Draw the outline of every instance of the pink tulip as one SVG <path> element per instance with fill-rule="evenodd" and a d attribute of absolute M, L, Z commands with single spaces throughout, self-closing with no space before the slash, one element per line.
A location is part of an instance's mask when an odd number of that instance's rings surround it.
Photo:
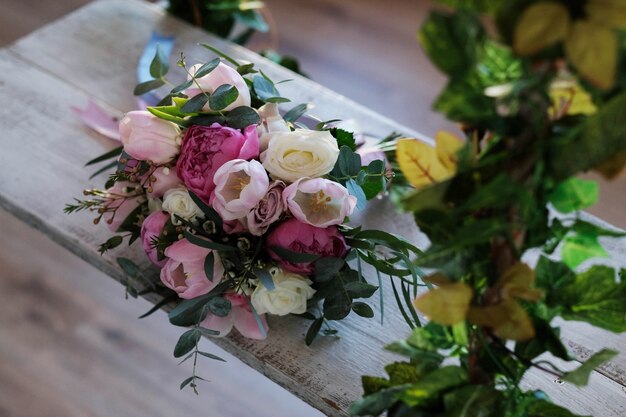
<path fill-rule="evenodd" d="M 166 264 L 166 259 L 158 260 L 158 250 L 153 246 L 152 241 L 160 236 L 163 229 L 170 217 L 168 213 L 161 211 L 155 211 L 147 217 L 142 224 L 141 231 L 141 239 L 143 247 L 151 262 L 157 266 L 162 267 Z"/>
<path fill-rule="evenodd" d="M 267 332 L 269 328 L 264 314 L 259 316 L 264 331 L 261 330 L 257 321 L 251 309 L 251 305 L 248 297 L 240 294 L 228 294 L 224 297 L 231 302 L 232 307 L 230 313 L 225 317 L 220 317 L 209 313 L 206 318 L 201 324 L 202 327 L 220 332 L 219 337 L 223 337 L 229 334 L 234 326 L 244 337 L 260 340 L 265 339 Z"/>
<path fill-rule="evenodd" d="M 173 188 L 181 187 L 182 184 L 177 174 L 177 171 L 175 167 L 157 167 L 152 174 L 154 181 L 149 182 L 152 190 L 147 193 L 150 198 L 162 198 L 165 192 Z"/>
<path fill-rule="evenodd" d="M 246 161 L 242 159 L 236 159 L 226 163 L 215 172 L 214 181 L 216 186 L 213 207 L 220 215 L 222 219 L 226 221 L 239 219 L 245 217 L 253 208 L 257 206 L 266 194 L 269 187 L 269 179 L 266 172 L 261 163 L 255 160 L 250 161 Z"/>
<path fill-rule="evenodd" d="M 165 286 L 177 292 L 180 298 L 187 299 L 191 299 L 207 293 L 213 289 L 221 280 L 225 272 L 218 254 L 214 251 L 213 281 L 209 280 L 205 273 L 204 266 L 205 257 L 212 251 L 190 243 L 187 239 L 181 239 L 165 249 L 165 255 L 168 259 L 161 271 L 160 277 Z"/>
<path fill-rule="evenodd" d="M 121 141 L 124 146 L 124 151 L 131 156 L 139 160 L 151 161 L 157 164 L 163 164 L 169 162 L 178 154 L 180 141 L 180 136 L 181 132 L 178 126 L 173 123 L 163 120 L 153 115 L 147 111 L 132 111 L 127 113 L 120 123 L 119 128 Z"/>
<path fill-rule="evenodd" d="M 350 195 L 347 189 L 340 184 L 336 182 L 320 178 L 312 179 L 301 179 L 286 187 L 283 193 L 283 197 L 285 204 L 296 219 L 314 226 L 322 228 L 332 225 L 341 224 L 347 216 L 351 215 L 356 205 L 356 197 Z"/>

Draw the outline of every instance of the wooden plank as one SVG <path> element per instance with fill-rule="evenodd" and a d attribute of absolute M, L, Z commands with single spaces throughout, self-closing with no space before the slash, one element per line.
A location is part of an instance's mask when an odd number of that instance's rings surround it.
<path fill-rule="evenodd" d="M 106 238 L 107 232 L 89 225 L 88 216 L 68 218 L 60 212 L 61 206 L 86 185 L 87 172 L 80 168 L 83 162 L 111 145 L 82 127 L 66 109 L 71 105 L 84 103 L 87 95 L 95 97 L 119 110 L 132 109 L 132 98 L 129 93 L 134 83 L 134 66 L 143 44 L 154 26 L 177 33 L 180 45 L 189 45 L 208 36 L 163 16 L 157 10 L 137 3 L 108 0 L 97 3 L 21 41 L 11 49 L 18 57 L 4 52 L 0 69 L 5 86 L 0 93 L 8 101 L 10 97 L 25 97 L 13 107 L 0 109 L 0 126 L 7 126 L 5 140 L 12 151 L 0 156 L 0 173 L 3 180 L 0 204 L 37 227 L 111 276 L 120 279 L 120 273 L 110 256 L 98 257 L 95 246 Z M 218 339 L 218 343 L 296 394 L 329 415 L 342 415 L 348 404 L 360 395 L 359 374 L 381 374 L 382 364 L 392 357 L 379 351 L 385 342 L 402 337 L 407 331 L 395 309 L 388 308 L 384 334 L 376 323 L 355 317 L 336 326 L 343 336 L 341 340 L 326 338 L 309 349 L 301 343 L 307 324 L 291 318 L 272 320 L 271 338 L 263 342 L 252 342 L 236 336 L 226 339 Z M 322 118 L 355 117 L 369 131 L 383 135 L 398 125 L 309 81 L 297 78 L 297 82 L 286 84 L 284 93 L 301 101 L 313 100 L 317 105 L 317 112 Z M 386 200 L 375 202 L 364 218 L 364 223 L 402 233 L 424 245 L 410 217 L 397 215 Z M 269 74 L 277 79 L 294 78 L 292 74 L 261 59 L 241 48 L 214 41 L 219 47 L 241 59 L 260 61 Z M 14 154 L 31 155 L 33 163 L 28 178 L 23 178 Z M 47 184 L 51 172 L 55 172 L 58 189 L 43 191 L 40 184 Z M 13 115 L 28 112 L 37 114 L 37 123 L 26 123 Z M 136 247 L 129 254 L 142 261 L 143 256 Z M 205 52 L 196 48 L 192 53 L 206 60 Z M 610 408 L 602 415 L 617 415 L 618 408 Z M 66 79 L 77 88 L 72 90 L 62 79 Z M 37 138 L 25 143 L 24 137 Z M 591 390 L 589 399 L 596 397 Z M 364 362 L 363 358 L 377 358 Z"/>

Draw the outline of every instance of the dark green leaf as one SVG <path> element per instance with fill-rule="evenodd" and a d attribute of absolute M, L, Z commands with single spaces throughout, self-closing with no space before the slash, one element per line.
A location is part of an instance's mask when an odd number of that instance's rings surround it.
<path fill-rule="evenodd" d="M 122 257 L 118 257 L 117 262 L 118 264 L 127 275 L 134 278 L 138 278 L 143 275 L 138 265 L 130 259 Z"/>
<path fill-rule="evenodd" d="M 226 124 L 231 127 L 237 129 L 243 129 L 251 125 L 257 125 L 261 122 L 259 114 L 251 107 L 244 106 L 240 106 L 232 110 L 227 114 L 226 119 Z"/>
<path fill-rule="evenodd" d="M 195 125 L 210 126 L 214 124 L 214 123 L 218 123 L 222 125 L 227 125 L 226 121 L 227 119 L 227 115 L 202 113 L 198 115 L 192 116 L 189 120 L 190 125 Z"/>
<path fill-rule="evenodd" d="M 209 299 L 208 303 L 207 303 L 209 311 L 216 316 L 221 317 L 226 317 L 230 313 L 232 306 L 231 302 L 227 299 L 219 296 L 216 296 Z"/>
<path fill-rule="evenodd" d="M 373 394 L 364 397 L 356 401 L 350 405 L 349 412 L 351 416 L 376 416 L 391 408 L 394 404 L 398 402 L 399 398 L 405 389 L 409 388 L 408 384 L 393 387 L 381 390 Z"/>
<path fill-rule="evenodd" d="M 263 75 L 255 75 L 253 78 L 253 84 L 254 90 L 259 99 L 266 101 L 270 98 L 280 97 L 280 94 L 273 83 Z"/>
<path fill-rule="evenodd" d="M 135 96 L 139 96 L 145 94 L 162 86 L 166 83 L 160 79 L 154 79 L 139 84 L 134 87 L 133 93 Z"/>
<path fill-rule="evenodd" d="M 108 171 L 116 167 L 118 163 L 117 161 L 113 161 L 99 169 L 92 174 L 90 175 L 89 180 L 93 179 L 93 178 L 102 173 L 106 171 Z"/>
<path fill-rule="evenodd" d="M 355 180 L 349 179 L 346 183 L 346 187 L 350 195 L 356 197 L 357 201 L 356 206 L 357 210 L 364 210 L 366 207 L 366 196 L 361 186 L 357 184 Z"/>
<path fill-rule="evenodd" d="M 590 374 L 598 367 L 608 361 L 617 356 L 618 352 L 610 349 L 603 349 L 592 356 L 588 359 L 579 367 L 575 370 L 567 373 L 561 379 L 564 381 L 569 382 L 578 386 L 583 386 L 587 385 Z"/>
<path fill-rule="evenodd" d="M 197 344 L 200 339 L 201 335 L 200 331 L 197 329 L 191 329 L 182 334 L 177 343 L 174 350 L 174 357 L 178 358 L 184 356 L 195 348 Z"/>
<path fill-rule="evenodd" d="M 374 312 L 371 307 L 367 304 L 362 302 L 354 302 L 352 305 L 352 310 L 358 315 L 362 317 L 369 318 L 375 317 L 374 316 Z"/>
<path fill-rule="evenodd" d="M 190 196 L 194 202 L 201 210 L 207 219 L 215 223 L 216 229 L 221 230 L 223 226 L 222 225 L 222 220 L 218 213 L 201 199 L 197 195 L 191 191 L 188 192 Z"/>
<path fill-rule="evenodd" d="M 266 270 L 262 269 L 254 269 L 254 274 L 259 280 L 264 287 L 270 291 L 274 290 L 275 286 L 272 277 L 271 273 Z"/>
<path fill-rule="evenodd" d="M 194 78 L 201 78 L 209 74 L 219 65 L 221 61 L 220 58 L 216 58 L 204 64 L 199 68 L 197 70 L 194 75 Z M 192 82 L 193 84 L 193 80 L 189 80 Z"/>
<path fill-rule="evenodd" d="M 167 56 L 161 47 L 157 44 L 155 56 L 151 62 L 149 70 L 152 77 L 156 79 L 159 79 L 163 77 L 168 73 L 169 69 L 169 60 Z"/>
<path fill-rule="evenodd" d="M 149 316 L 160 309 L 162 307 L 178 299 L 178 295 L 174 293 L 172 293 L 165 297 L 160 301 L 157 303 L 145 313 L 138 317 L 140 319 L 144 318 Z"/>
<path fill-rule="evenodd" d="M 446 417 L 501 417 L 505 416 L 505 398 L 502 392 L 491 387 L 478 385 L 468 385 L 447 393 L 443 397 L 444 405 L 446 412 Z"/>
<path fill-rule="evenodd" d="M 189 99 L 180 109 L 184 113 L 193 113 L 200 112 L 207 103 L 210 98 L 209 94 L 205 93 L 201 93 Z"/>
<path fill-rule="evenodd" d="M 355 139 L 353 133 L 339 128 L 332 128 L 328 130 L 336 140 L 339 148 L 346 146 L 353 151 L 357 150 L 356 149 L 356 144 Z"/>
<path fill-rule="evenodd" d="M 557 405 L 547 401 L 543 399 L 538 399 L 529 404 L 526 410 L 526 416 L 529 417 L 584 417 L 572 413 L 568 410 Z M 587 417 L 593 417 L 591 416 L 584 416 Z"/>
<path fill-rule="evenodd" d="M 352 300 L 344 293 L 339 293 L 325 299 L 323 305 L 324 317 L 329 320 L 340 320 L 346 317 L 350 313 Z"/>
<path fill-rule="evenodd" d="M 296 252 L 280 247 L 275 246 L 268 248 L 273 252 L 286 261 L 293 263 L 306 263 L 313 262 L 320 258 L 321 255 Z"/>
<path fill-rule="evenodd" d="M 237 67 L 237 71 L 241 76 L 253 73 L 257 73 L 257 72 L 254 68 L 255 64 L 253 63 L 249 63 L 247 64 L 241 65 Z"/>
<path fill-rule="evenodd" d="M 199 354 L 210 359 L 211 359 L 219 361 L 226 362 L 226 360 L 216 355 L 206 352 L 198 351 L 198 355 Z"/>
<path fill-rule="evenodd" d="M 231 246 L 210 241 L 210 240 L 199 237 L 193 234 L 187 230 L 185 230 L 184 233 L 185 238 L 191 243 L 204 248 L 209 249 L 220 251 L 237 251 L 236 247 Z"/>
<path fill-rule="evenodd" d="M 401 398 L 407 405 L 414 407 L 427 404 L 438 397 L 442 393 L 456 387 L 461 386 L 467 383 L 467 371 L 460 367 L 456 366 L 446 366 L 437 369 L 429 373 L 416 383 L 412 385 L 402 393 Z"/>
<path fill-rule="evenodd" d="M 578 219 L 572 226 L 572 230 L 581 235 L 601 236 L 618 237 L 625 237 L 626 233 L 617 229 L 608 229 L 604 227 Z"/>
<path fill-rule="evenodd" d="M 336 276 L 343 267 L 345 265 L 345 261 L 343 259 L 334 257 L 323 257 L 316 260 L 315 263 L 315 282 L 324 282 L 328 281 Z"/>
<path fill-rule="evenodd" d="M 324 321 L 324 317 L 320 317 L 314 320 L 308 330 L 305 338 L 305 342 L 307 346 L 311 345 L 314 340 L 318 334 L 321 328 Z"/>
<path fill-rule="evenodd" d="M 104 254 L 105 252 L 118 246 L 123 242 L 123 237 L 119 235 L 117 235 L 108 239 L 107 241 L 100 245 L 98 250 L 100 254 Z"/>
<path fill-rule="evenodd" d="M 178 94 L 192 86 L 194 82 L 193 80 L 188 80 L 174 87 L 170 92 L 170 94 L 174 95 Z"/>
<path fill-rule="evenodd" d="M 217 55 L 225 59 L 236 67 L 240 67 L 240 63 L 233 58 L 224 53 L 216 48 L 210 45 L 206 44 L 202 44 L 200 45 L 208 49 Z"/>
<path fill-rule="evenodd" d="M 87 162 L 85 165 L 86 166 L 92 165 L 112 158 L 116 158 L 122 153 L 123 147 L 124 146 L 119 146 Z"/>
<path fill-rule="evenodd" d="M 213 252 L 212 251 L 205 257 L 204 264 L 204 271 L 206 276 L 208 280 L 212 282 L 214 278 L 214 268 L 215 256 Z"/>
<path fill-rule="evenodd" d="M 212 111 L 219 111 L 224 109 L 231 104 L 236 101 L 239 95 L 238 89 L 229 84 L 225 84 L 218 87 L 210 96 L 209 101 L 209 105 Z"/>
<path fill-rule="evenodd" d="M 352 298 L 368 298 L 372 296 L 376 291 L 379 287 L 360 281 L 355 281 L 346 284 L 344 288 Z"/>
<path fill-rule="evenodd" d="M 287 122 L 292 123 L 296 121 L 305 114 L 308 108 L 308 104 L 307 103 L 303 103 L 294 107 L 287 112 L 283 117 L 283 119 Z"/>
<path fill-rule="evenodd" d="M 185 379 L 180 385 L 180 390 L 182 390 L 183 389 L 193 381 L 194 377 L 193 376 Z"/>

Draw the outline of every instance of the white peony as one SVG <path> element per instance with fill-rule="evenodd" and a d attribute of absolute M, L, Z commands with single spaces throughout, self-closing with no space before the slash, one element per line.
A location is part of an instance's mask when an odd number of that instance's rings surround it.
<path fill-rule="evenodd" d="M 326 175 L 333 169 L 339 154 L 339 149 L 335 138 L 327 131 L 318 131 L 299 129 L 292 132 L 283 132 L 269 133 L 268 149 L 261 154 L 261 159 L 265 168 L 274 178 L 290 183 L 304 177 L 314 178 Z"/>
<path fill-rule="evenodd" d="M 251 302 L 258 314 L 262 314 L 267 313 L 282 316 L 289 314 L 301 314 L 307 311 L 307 301 L 313 296 L 316 291 L 311 287 L 312 281 L 303 276 L 275 267 L 270 270 L 275 288 L 273 290 L 269 290 L 260 283 L 251 295 Z"/>
<path fill-rule="evenodd" d="M 187 220 L 193 220 L 198 216 L 202 216 L 202 211 L 194 202 L 186 189 L 181 187 L 173 188 L 165 192 L 163 200 L 162 209 L 170 213 L 173 224 L 177 224 L 181 223 L 175 218 L 175 215 Z"/>

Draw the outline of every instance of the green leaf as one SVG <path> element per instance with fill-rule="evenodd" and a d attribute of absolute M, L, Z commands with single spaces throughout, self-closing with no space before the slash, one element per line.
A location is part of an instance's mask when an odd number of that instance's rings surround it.
<path fill-rule="evenodd" d="M 171 96 L 172 95 L 178 94 L 192 86 L 195 82 L 192 80 L 188 80 L 174 87 L 170 92 Z"/>
<path fill-rule="evenodd" d="M 122 153 L 123 147 L 124 146 L 119 146 L 89 161 L 85 164 L 85 166 L 89 166 L 109 159 L 116 158 Z"/>
<path fill-rule="evenodd" d="M 254 69 L 255 64 L 253 63 L 249 63 L 247 64 L 241 65 L 237 67 L 237 71 L 241 76 L 245 75 L 259 72 Z"/>
<path fill-rule="evenodd" d="M 509 2 L 509 0 L 438 0 L 439 3 L 447 5 L 454 8 L 464 8 L 464 9 L 480 13 L 494 13 Z"/>
<path fill-rule="evenodd" d="M 339 293 L 325 299 L 323 305 L 324 317 L 329 320 L 340 320 L 346 317 L 350 313 L 352 301 L 345 293 Z"/>
<path fill-rule="evenodd" d="M 140 319 L 144 318 L 149 316 L 160 309 L 164 306 L 178 299 L 178 295 L 175 293 L 171 293 L 165 297 L 160 301 L 153 306 L 145 313 L 138 317 Z"/>
<path fill-rule="evenodd" d="M 216 48 L 210 45 L 206 44 L 201 44 L 203 47 L 211 51 L 217 55 L 223 58 L 232 64 L 236 67 L 240 67 L 240 63 L 233 58 Z"/>
<path fill-rule="evenodd" d="M 568 410 L 562 407 L 542 399 L 537 399 L 527 406 L 526 413 L 526 417 L 584 417 L 572 413 Z M 584 416 L 587 417 L 593 417 L 591 416 Z"/>
<path fill-rule="evenodd" d="M 572 359 L 567 349 L 563 344 L 560 338 L 560 333 L 558 328 L 552 328 L 547 321 L 538 319 L 532 320 L 536 336 L 528 341 L 515 343 L 515 354 L 528 360 L 532 360 L 545 352 L 550 352 L 555 356 L 568 361 Z"/>
<path fill-rule="evenodd" d="M 324 321 L 324 317 L 320 317 L 315 320 L 312 323 L 308 330 L 305 338 L 305 342 L 307 346 L 310 346 L 318 334 L 321 328 Z"/>
<path fill-rule="evenodd" d="M 229 84 L 223 84 L 216 89 L 210 96 L 209 101 L 209 105 L 212 111 L 219 111 L 224 109 L 231 104 L 236 101 L 239 95 L 238 89 Z"/>
<path fill-rule="evenodd" d="M 421 375 L 413 364 L 405 362 L 395 362 L 385 366 L 385 370 L 389 376 L 389 383 L 392 385 L 399 385 L 413 383 L 417 382 L 421 377 Z"/>
<path fill-rule="evenodd" d="M 407 388 L 402 394 L 401 398 L 403 402 L 412 407 L 421 406 L 431 402 L 444 392 L 467 383 L 467 373 L 463 368 L 456 366 L 446 366 L 437 369 L 424 376 L 421 380 Z"/>
<path fill-rule="evenodd" d="M 196 113 L 201 111 L 206 104 L 210 99 L 209 94 L 205 93 L 201 93 L 189 99 L 180 109 L 184 113 Z"/>
<path fill-rule="evenodd" d="M 161 79 L 153 79 L 139 84 L 134 87 L 133 93 L 136 97 L 147 93 L 160 87 L 166 83 Z"/>
<path fill-rule="evenodd" d="M 562 263 L 553 261 L 542 255 L 539 259 L 536 268 L 536 285 L 541 288 L 548 290 L 560 291 L 564 287 L 574 282 L 576 278 L 575 274 L 569 267 Z"/>
<path fill-rule="evenodd" d="M 162 111 L 160 107 L 147 107 L 148 111 L 155 116 L 161 119 L 172 122 L 180 126 L 185 127 L 187 126 L 187 121 L 182 117 L 173 115 L 169 113 Z"/>
<path fill-rule="evenodd" d="M 626 149 L 626 126 L 623 122 L 626 118 L 626 93 L 622 92 L 606 103 L 594 114 L 585 118 L 580 134 L 552 138 L 549 142 L 550 150 L 549 167 L 554 176 L 558 179 L 565 179 L 582 171 L 586 171 L 613 157 Z"/>
<path fill-rule="evenodd" d="M 289 123 L 292 123 L 296 121 L 305 114 L 308 108 L 308 103 L 303 103 L 294 107 L 287 112 L 283 117 L 284 120 Z"/>
<path fill-rule="evenodd" d="M 354 152 L 347 146 L 342 146 L 336 163 L 331 173 L 331 175 L 337 178 L 344 176 L 347 177 L 356 177 L 361 169 L 361 160 L 360 155 Z"/>
<path fill-rule="evenodd" d="M 626 330 L 626 283 L 622 278 L 616 281 L 614 270 L 606 266 L 596 265 L 584 272 L 577 275 L 574 281 L 555 293 L 554 305 L 559 305 L 563 308 L 562 317 L 568 320 L 584 321 L 596 326 L 615 332 L 622 332 Z"/>
<path fill-rule="evenodd" d="M 217 68 L 221 61 L 221 59 L 220 58 L 216 58 L 204 64 L 199 68 L 197 70 L 194 75 L 194 78 L 201 78 L 209 74 L 216 68 Z M 190 80 L 189 83 L 193 83 L 193 80 Z M 184 87 L 183 90 L 187 88 L 189 87 Z"/>
<path fill-rule="evenodd" d="M 550 197 L 550 201 L 557 210 L 562 213 L 568 213 L 584 209 L 593 205 L 598 201 L 599 193 L 599 187 L 596 181 L 585 180 L 573 177 L 559 184 Z"/>
<path fill-rule="evenodd" d="M 254 10 L 247 10 L 243 11 L 238 11 L 233 14 L 234 19 L 242 24 L 260 32 L 266 32 L 269 30 L 269 26 L 263 17 L 258 11 Z"/>
<path fill-rule="evenodd" d="M 365 396 L 372 394 L 379 391 L 390 387 L 390 381 L 382 377 L 362 376 L 361 380 Z"/>
<path fill-rule="evenodd" d="M 125 274 L 133 278 L 138 278 L 143 275 L 138 265 L 130 259 L 122 257 L 118 257 L 117 260 L 118 265 L 121 267 Z"/>
<path fill-rule="evenodd" d="M 214 265 L 215 257 L 214 252 L 210 251 L 207 255 L 204 260 L 204 271 L 206 276 L 208 280 L 212 282 L 214 278 Z"/>
<path fill-rule="evenodd" d="M 157 44 L 155 56 L 151 62 L 149 70 L 152 77 L 156 79 L 159 79 L 163 77 L 168 73 L 169 69 L 169 60 L 167 56 L 161 47 Z"/>
<path fill-rule="evenodd" d="M 352 298 L 369 298 L 377 291 L 378 287 L 361 281 L 348 282 L 344 287 L 345 289 Z"/>
<path fill-rule="evenodd" d="M 276 101 L 274 99 L 281 98 L 279 92 L 276 88 L 273 82 L 266 77 L 262 75 L 255 75 L 253 78 L 253 87 L 255 92 L 259 99 L 265 102 L 271 102 Z"/>
<path fill-rule="evenodd" d="M 258 125 L 261 121 L 259 114 L 251 107 L 244 106 L 240 106 L 232 110 L 227 114 L 226 119 L 226 124 L 230 127 L 237 129 L 243 129 L 251 125 Z"/>
<path fill-rule="evenodd" d="M 569 382 L 578 386 L 583 386 L 587 385 L 591 373 L 599 366 L 617 356 L 618 352 L 610 349 L 603 349 L 592 356 L 588 359 L 579 367 L 575 370 L 567 373 L 561 379 L 564 381 Z"/>
<path fill-rule="evenodd" d="M 477 54 L 482 45 L 485 35 L 480 22 L 476 16 L 470 13 L 460 11 L 454 14 L 450 14 L 434 11 L 428 17 L 418 34 L 418 38 L 426 53 L 434 64 L 443 72 L 453 77 L 461 75 L 473 67 L 477 61 Z"/>
<path fill-rule="evenodd" d="M 578 235 L 569 235 L 564 239 L 564 243 L 562 253 L 563 262 L 568 266 L 573 269 L 589 259 L 601 257 L 604 258 L 609 256 L 607 252 L 598 241 L 597 236 L 576 234 Z"/>
<path fill-rule="evenodd" d="M 367 396 L 356 401 L 350 405 L 349 412 L 351 416 L 362 416 L 371 415 L 376 416 L 391 408 L 399 399 L 404 390 L 408 387 L 408 384 L 381 390 L 373 394 Z"/>
<path fill-rule="evenodd" d="M 221 317 L 226 317 L 230 312 L 232 308 L 231 302 L 227 299 L 219 296 L 216 296 L 209 299 L 207 305 L 210 312 L 216 316 Z"/>
<path fill-rule="evenodd" d="M 185 387 L 191 383 L 194 379 L 194 377 L 193 376 L 185 379 L 180 385 L 180 390 L 184 389 Z"/>
<path fill-rule="evenodd" d="M 356 206 L 357 210 L 364 210 L 366 207 L 366 196 L 361 186 L 357 184 L 355 180 L 349 179 L 346 183 L 346 187 L 350 195 L 356 197 L 357 201 Z"/>
<path fill-rule="evenodd" d="M 349 147 L 352 151 L 356 151 L 356 144 L 355 139 L 353 133 L 339 128 L 332 128 L 328 130 L 336 140 L 339 148 L 345 146 Z"/>
<path fill-rule="evenodd" d="M 374 312 L 372 308 L 367 304 L 362 302 L 356 302 L 352 303 L 352 310 L 358 315 L 362 317 L 369 318 L 375 317 L 374 316 Z"/>
<path fill-rule="evenodd" d="M 191 243 L 195 245 L 206 249 L 210 249 L 220 251 L 226 251 L 228 252 L 237 251 L 236 247 L 231 246 L 210 241 L 210 240 L 199 237 L 193 234 L 187 230 L 185 230 L 184 233 L 185 238 Z"/>
<path fill-rule="evenodd" d="M 572 225 L 572 230 L 579 234 L 598 236 L 621 237 L 625 237 L 626 233 L 617 229 L 608 229 L 598 225 L 584 221 L 584 220 L 577 219 L 573 226 Z"/>
<path fill-rule="evenodd" d="M 330 280 L 336 276 L 343 267 L 345 265 L 345 261 L 343 259 L 334 257 L 323 257 L 316 260 L 315 263 L 315 282 L 325 282 Z"/>
<path fill-rule="evenodd" d="M 175 347 L 174 352 L 174 357 L 178 358 L 184 356 L 195 348 L 201 337 L 201 332 L 197 329 L 191 329 L 182 334 L 179 339 Z"/>
<path fill-rule="evenodd" d="M 270 291 L 274 290 L 275 286 L 272 277 L 271 273 L 266 270 L 262 269 L 254 269 L 253 274 L 258 278 L 262 285 Z"/>
<path fill-rule="evenodd" d="M 222 230 L 222 220 L 218 213 L 210 206 L 208 205 L 194 193 L 192 191 L 188 191 L 191 198 L 194 202 L 201 210 L 207 219 L 214 222 L 217 230 Z"/>
<path fill-rule="evenodd" d="M 443 397 L 444 406 L 446 411 L 446 417 L 501 417 L 505 416 L 505 398 L 502 392 L 488 386 L 474 385 L 468 385 L 445 394 Z"/>
<path fill-rule="evenodd" d="M 170 323 L 177 326 L 186 326 L 195 325 L 203 319 L 207 311 L 205 307 L 210 300 L 218 295 L 223 294 L 232 284 L 232 282 L 224 281 L 219 284 L 208 293 L 195 298 L 182 300 L 168 315 Z"/>
<path fill-rule="evenodd" d="M 199 351 L 197 353 L 207 358 L 219 361 L 226 362 L 226 360 L 218 356 L 207 352 Z"/>
<path fill-rule="evenodd" d="M 119 235 L 115 235 L 99 246 L 98 251 L 100 254 L 104 254 L 107 251 L 119 246 L 123 241 L 123 237 Z"/>
<path fill-rule="evenodd" d="M 313 262 L 320 258 L 321 255 L 296 252 L 281 247 L 275 246 L 269 247 L 269 249 L 283 259 L 288 262 L 295 263 L 306 263 Z"/>

